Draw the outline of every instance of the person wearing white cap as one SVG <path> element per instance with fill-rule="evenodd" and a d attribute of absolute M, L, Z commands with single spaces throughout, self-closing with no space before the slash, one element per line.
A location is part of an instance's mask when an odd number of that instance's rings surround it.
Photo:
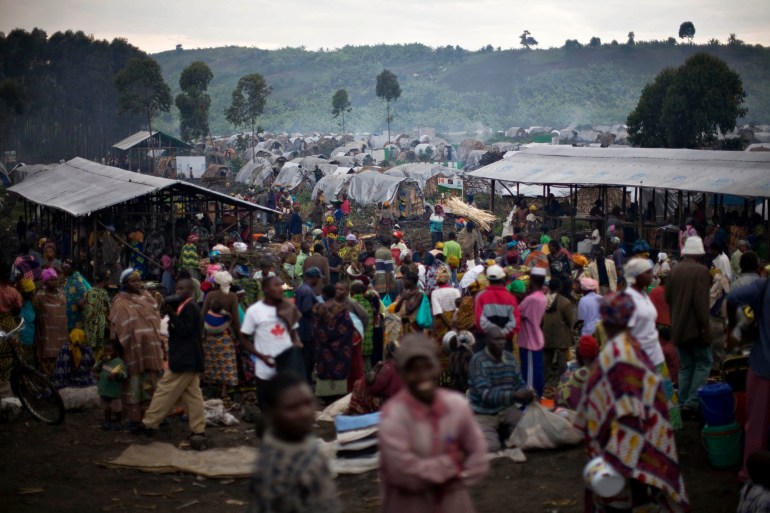
<path fill-rule="evenodd" d="M 679 394 L 683 415 L 691 415 L 698 411 L 699 405 L 697 390 L 706 383 L 710 373 L 713 359 L 711 346 L 709 306 L 710 287 L 712 280 L 707 268 L 698 261 L 705 255 L 702 239 L 697 236 L 690 236 L 686 240 L 682 249 L 683 260 L 672 268 L 665 289 L 665 297 L 671 311 L 671 337 L 678 350 L 681 362 L 679 378 Z"/>

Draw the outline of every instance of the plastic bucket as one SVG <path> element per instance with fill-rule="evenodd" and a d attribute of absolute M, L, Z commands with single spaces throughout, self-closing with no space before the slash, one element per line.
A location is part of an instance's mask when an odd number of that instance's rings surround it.
<path fill-rule="evenodd" d="M 732 388 L 727 383 L 713 383 L 705 385 L 698 390 L 698 394 L 704 423 L 710 426 L 725 426 L 731 424 L 735 421 L 735 400 Z"/>
<path fill-rule="evenodd" d="M 702 431 L 702 439 L 710 461 L 713 466 L 719 468 L 731 467 L 740 464 L 742 451 L 742 429 L 737 423 L 733 422 L 732 424 L 724 426 L 705 426 Z"/>
<path fill-rule="evenodd" d="M 625 478 L 606 462 L 600 455 L 588 462 L 583 471 L 583 478 L 585 483 L 588 488 L 601 497 L 613 497 L 619 494 L 625 488 Z"/>

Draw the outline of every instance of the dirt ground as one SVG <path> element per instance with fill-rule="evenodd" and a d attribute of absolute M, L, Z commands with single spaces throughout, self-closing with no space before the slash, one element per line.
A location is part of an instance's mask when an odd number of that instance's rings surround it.
<path fill-rule="evenodd" d="M 63 425 L 52 427 L 37 422 L 26 415 L 0 425 L 0 511 L 15 513 L 53 511 L 61 513 L 171 511 L 190 513 L 217 511 L 221 513 L 244 511 L 248 496 L 248 479 L 210 480 L 182 474 L 153 474 L 130 470 L 105 469 L 96 463 L 118 456 L 131 443 L 148 443 L 147 439 L 134 437 L 128 432 L 103 432 L 100 428 L 101 412 L 96 409 L 77 413 L 69 413 Z M 478 513 L 515 512 L 526 513 L 570 513 L 582 511 L 583 488 L 581 470 L 585 461 L 582 448 L 527 453 L 528 462 L 518 465 L 509 460 L 494 460 L 491 474 L 472 491 Z M 694 513 L 731 513 L 736 510 L 739 487 L 735 469 L 717 470 L 710 466 L 699 436 L 699 425 L 691 421 L 678 437 L 680 458 Z M 378 483 L 376 471 L 360 475 L 337 477 L 338 490 L 347 513 L 373 512 L 378 510 Z M 208 433 L 217 447 L 227 447 L 255 443 L 252 425 L 242 423 L 232 428 L 211 428 Z M 173 417 L 154 440 L 176 444 L 187 436 L 186 423 Z M 320 432 L 327 439 L 333 436 L 332 424 L 321 423 Z"/>

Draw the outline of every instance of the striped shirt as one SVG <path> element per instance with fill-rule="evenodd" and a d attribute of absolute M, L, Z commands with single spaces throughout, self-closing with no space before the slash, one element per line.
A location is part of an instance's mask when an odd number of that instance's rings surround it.
<path fill-rule="evenodd" d="M 488 415 L 494 415 L 515 403 L 514 393 L 526 387 L 519 371 L 514 355 L 504 350 L 501 361 L 495 361 L 485 349 L 475 354 L 470 361 L 468 376 L 468 396 L 472 410 L 477 414 Z"/>

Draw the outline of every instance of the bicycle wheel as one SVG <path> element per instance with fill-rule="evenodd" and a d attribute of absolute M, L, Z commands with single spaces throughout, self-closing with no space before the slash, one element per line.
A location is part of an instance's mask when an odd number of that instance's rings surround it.
<path fill-rule="evenodd" d="M 53 425 L 59 424 L 63 421 L 65 413 L 64 403 L 57 390 L 45 375 L 29 367 L 21 367 L 15 374 L 17 395 L 23 405 L 34 417 L 43 422 Z"/>

